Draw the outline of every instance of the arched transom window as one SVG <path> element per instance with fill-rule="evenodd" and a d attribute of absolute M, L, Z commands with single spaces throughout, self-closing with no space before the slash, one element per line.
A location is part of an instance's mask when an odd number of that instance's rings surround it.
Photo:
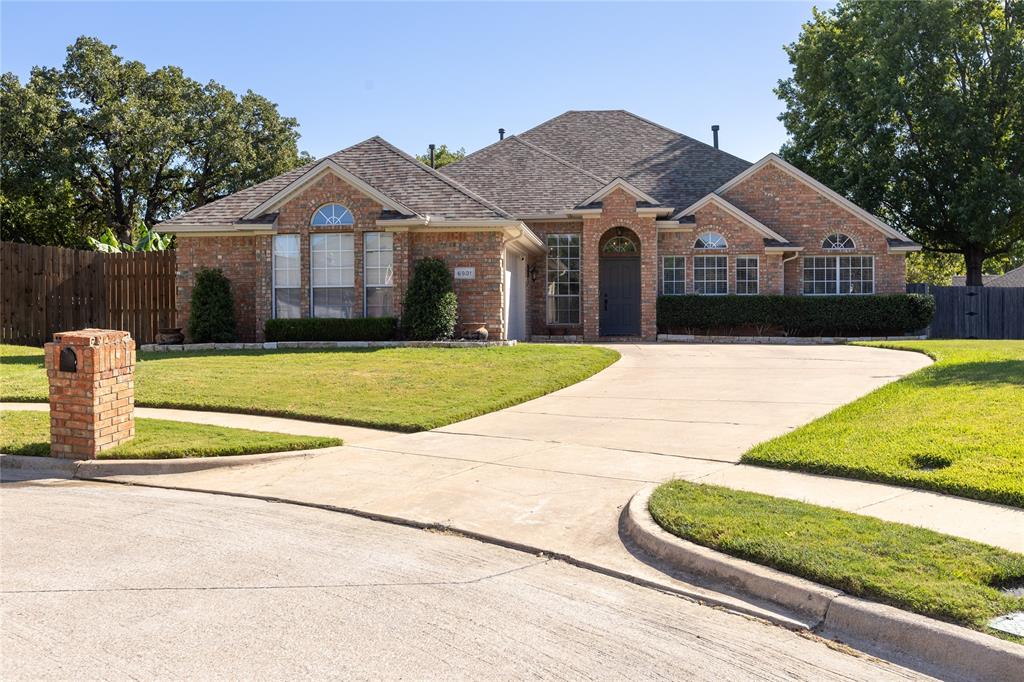
<path fill-rule="evenodd" d="M 310 223 L 311 226 L 341 226 L 352 225 L 354 221 L 352 214 L 348 208 L 338 203 L 331 203 L 320 207 L 314 214 Z"/>
<path fill-rule="evenodd" d="M 602 252 L 611 254 L 620 253 L 636 253 L 637 249 L 635 242 L 629 238 L 624 236 L 615 236 L 605 242 L 602 248 Z"/>
<path fill-rule="evenodd" d="M 855 248 L 855 244 L 851 237 L 841 233 L 834 233 L 827 236 L 822 243 L 822 248 L 828 250 L 851 250 Z"/>
<path fill-rule="evenodd" d="M 695 249 L 722 249 L 727 248 L 727 243 L 724 237 L 720 234 L 716 232 L 704 232 L 697 237 L 694 246 Z"/>

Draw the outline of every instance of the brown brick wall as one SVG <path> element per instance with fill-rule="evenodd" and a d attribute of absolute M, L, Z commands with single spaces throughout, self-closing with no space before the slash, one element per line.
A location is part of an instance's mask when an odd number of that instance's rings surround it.
<path fill-rule="evenodd" d="M 505 338 L 503 313 L 504 303 L 504 261 L 503 234 L 493 231 L 459 232 L 421 232 L 411 233 L 411 267 L 421 259 L 429 257 L 442 259 L 453 273 L 456 267 L 474 267 L 476 277 L 472 280 L 455 280 L 454 285 L 459 304 L 459 323 L 482 322 L 487 326 L 490 338 Z"/>
<path fill-rule="evenodd" d="M 195 272 L 203 268 L 220 268 L 231 282 L 238 336 L 241 341 L 258 341 L 263 339 L 263 326 L 271 311 L 271 259 L 272 239 L 271 235 L 247 236 L 200 236 L 179 234 L 177 238 L 176 259 L 176 289 L 177 323 L 187 333 L 190 304 Z"/>
<path fill-rule="evenodd" d="M 51 454 L 56 457 L 76 459 L 94 459 L 97 454 L 134 438 L 134 369 L 136 358 L 135 343 L 127 332 L 101 329 L 86 329 L 55 334 L 53 342 L 45 344 L 45 363 L 49 385 Z M 66 347 L 75 352 L 77 371 L 60 371 L 60 354 Z"/>
<path fill-rule="evenodd" d="M 905 289 L 905 254 L 888 254 L 888 245 L 884 234 L 799 180 L 769 164 L 741 183 L 725 192 L 725 198 L 744 211 L 791 241 L 805 247 L 800 256 L 786 264 L 785 287 L 787 294 L 799 294 L 802 289 L 802 257 L 825 254 L 820 245 L 822 241 L 830 233 L 841 232 L 853 238 L 856 245 L 855 254 L 874 255 L 875 281 L 875 293 L 903 293 Z"/>

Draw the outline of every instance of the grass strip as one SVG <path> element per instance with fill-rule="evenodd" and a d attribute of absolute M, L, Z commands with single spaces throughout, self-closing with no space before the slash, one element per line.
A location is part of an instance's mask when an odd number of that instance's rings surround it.
<path fill-rule="evenodd" d="M 794 431 L 754 447 L 743 456 L 743 463 L 905 485 L 1024 508 L 1024 341 L 930 340 L 920 341 L 869 343 L 864 345 L 923 352 L 935 359 L 935 364 L 885 386 Z"/>
<path fill-rule="evenodd" d="M 312 449 L 341 445 L 342 441 L 338 438 L 299 436 L 157 419 L 136 419 L 136 437 L 128 442 L 99 454 L 98 459 L 142 459 L 228 456 Z M 45 412 L 21 411 L 0 411 L 0 452 L 14 455 L 49 456 L 49 414 Z"/>
<path fill-rule="evenodd" d="M 674 535 L 724 553 L 784 571 L 841 590 L 849 594 L 884 603 L 920 614 L 1001 635 L 985 626 L 991 618 L 1015 611 L 1024 611 L 1024 599 L 1001 592 L 998 586 L 1024 580 L 1024 555 L 921 528 L 781 498 L 676 480 L 659 486 L 650 497 L 650 512 L 659 525 Z"/>

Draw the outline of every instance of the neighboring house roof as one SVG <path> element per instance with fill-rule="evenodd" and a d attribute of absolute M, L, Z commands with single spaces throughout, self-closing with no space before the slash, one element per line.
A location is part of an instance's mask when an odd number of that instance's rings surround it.
<path fill-rule="evenodd" d="M 510 220 L 509 214 L 451 178 L 441 175 L 379 137 L 374 137 L 312 163 L 183 214 L 163 223 L 165 228 L 192 225 L 199 227 L 235 226 L 242 227 L 273 223 L 273 212 L 258 216 L 249 215 L 252 211 L 276 197 L 281 200 L 289 196 L 291 188 L 300 188 L 311 177 L 338 167 L 377 192 L 384 205 L 401 214 L 407 209 L 422 217 L 451 220 Z"/>
<path fill-rule="evenodd" d="M 1000 275 L 982 274 L 983 286 L 990 287 L 1024 287 L 1024 265 Z M 953 275 L 952 282 L 952 286 L 964 286 L 966 283 L 966 275 Z"/>
<path fill-rule="evenodd" d="M 504 208 L 516 214 L 560 211 L 583 203 L 587 196 L 618 177 L 665 206 L 680 207 L 690 205 L 748 167 L 749 162 L 623 110 L 604 111 L 568 111 L 517 136 L 513 136 L 467 156 L 463 161 L 443 167 L 441 171 L 485 195 L 501 201 Z M 533 176 L 541 170 L 527 162 L 514 162 L 522 153 L 512 147 L 523 141 L 547 154 L 555 156 L 563 165 L 604 180 L 600 185 L 572 197 L 569 189 L 560 192 L 558 201 L 550 201 L 544 191 L 531 192 L 539 183 Z M 506 202 L 504 196 L 490 190 L 495 172 L 505 173 L 504 185 L 520 188 L 513 203 Z"/>

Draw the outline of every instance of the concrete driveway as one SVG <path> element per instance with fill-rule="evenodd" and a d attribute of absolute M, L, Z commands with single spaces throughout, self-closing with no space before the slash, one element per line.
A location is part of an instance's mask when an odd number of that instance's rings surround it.
<path fill-rule="evenodd" d="M 617 535 L 621 507 L 645 484 L 675 477 L 701 479 L 739 468 L 733 464 L 750 445 L 788 431 L 930 362 L 921 354 L 850 346 L 777 346 L 626 344 L 614 346 L 623 356 L 615 365 L 583 382 L 528 403 L 429 432 L 391 436 L 310 456 L 245 467 L 122 479 L 139 483 L 272 497 L 452 527 L 505 541 L 570 556 L 582 562 L 683 590 L 698 597 L 721 601 L 722 596 L 685 581 L 675 581 L 634 557 Z"/>
<path fill-rule="evenodd" d="M 4 569 L 0 578 L 0 678 L 5 680 L 74 679 L 333 679 L 356 680 L 405 679 L 792 680 L 915 680 L 923 677 L 901 667 L 840 650 L 812 638 L 548 559 L 443 534 L 424 532 L 313 509 L 209 495 L 78 482 L 5 484 L 0 525 Z"/>

